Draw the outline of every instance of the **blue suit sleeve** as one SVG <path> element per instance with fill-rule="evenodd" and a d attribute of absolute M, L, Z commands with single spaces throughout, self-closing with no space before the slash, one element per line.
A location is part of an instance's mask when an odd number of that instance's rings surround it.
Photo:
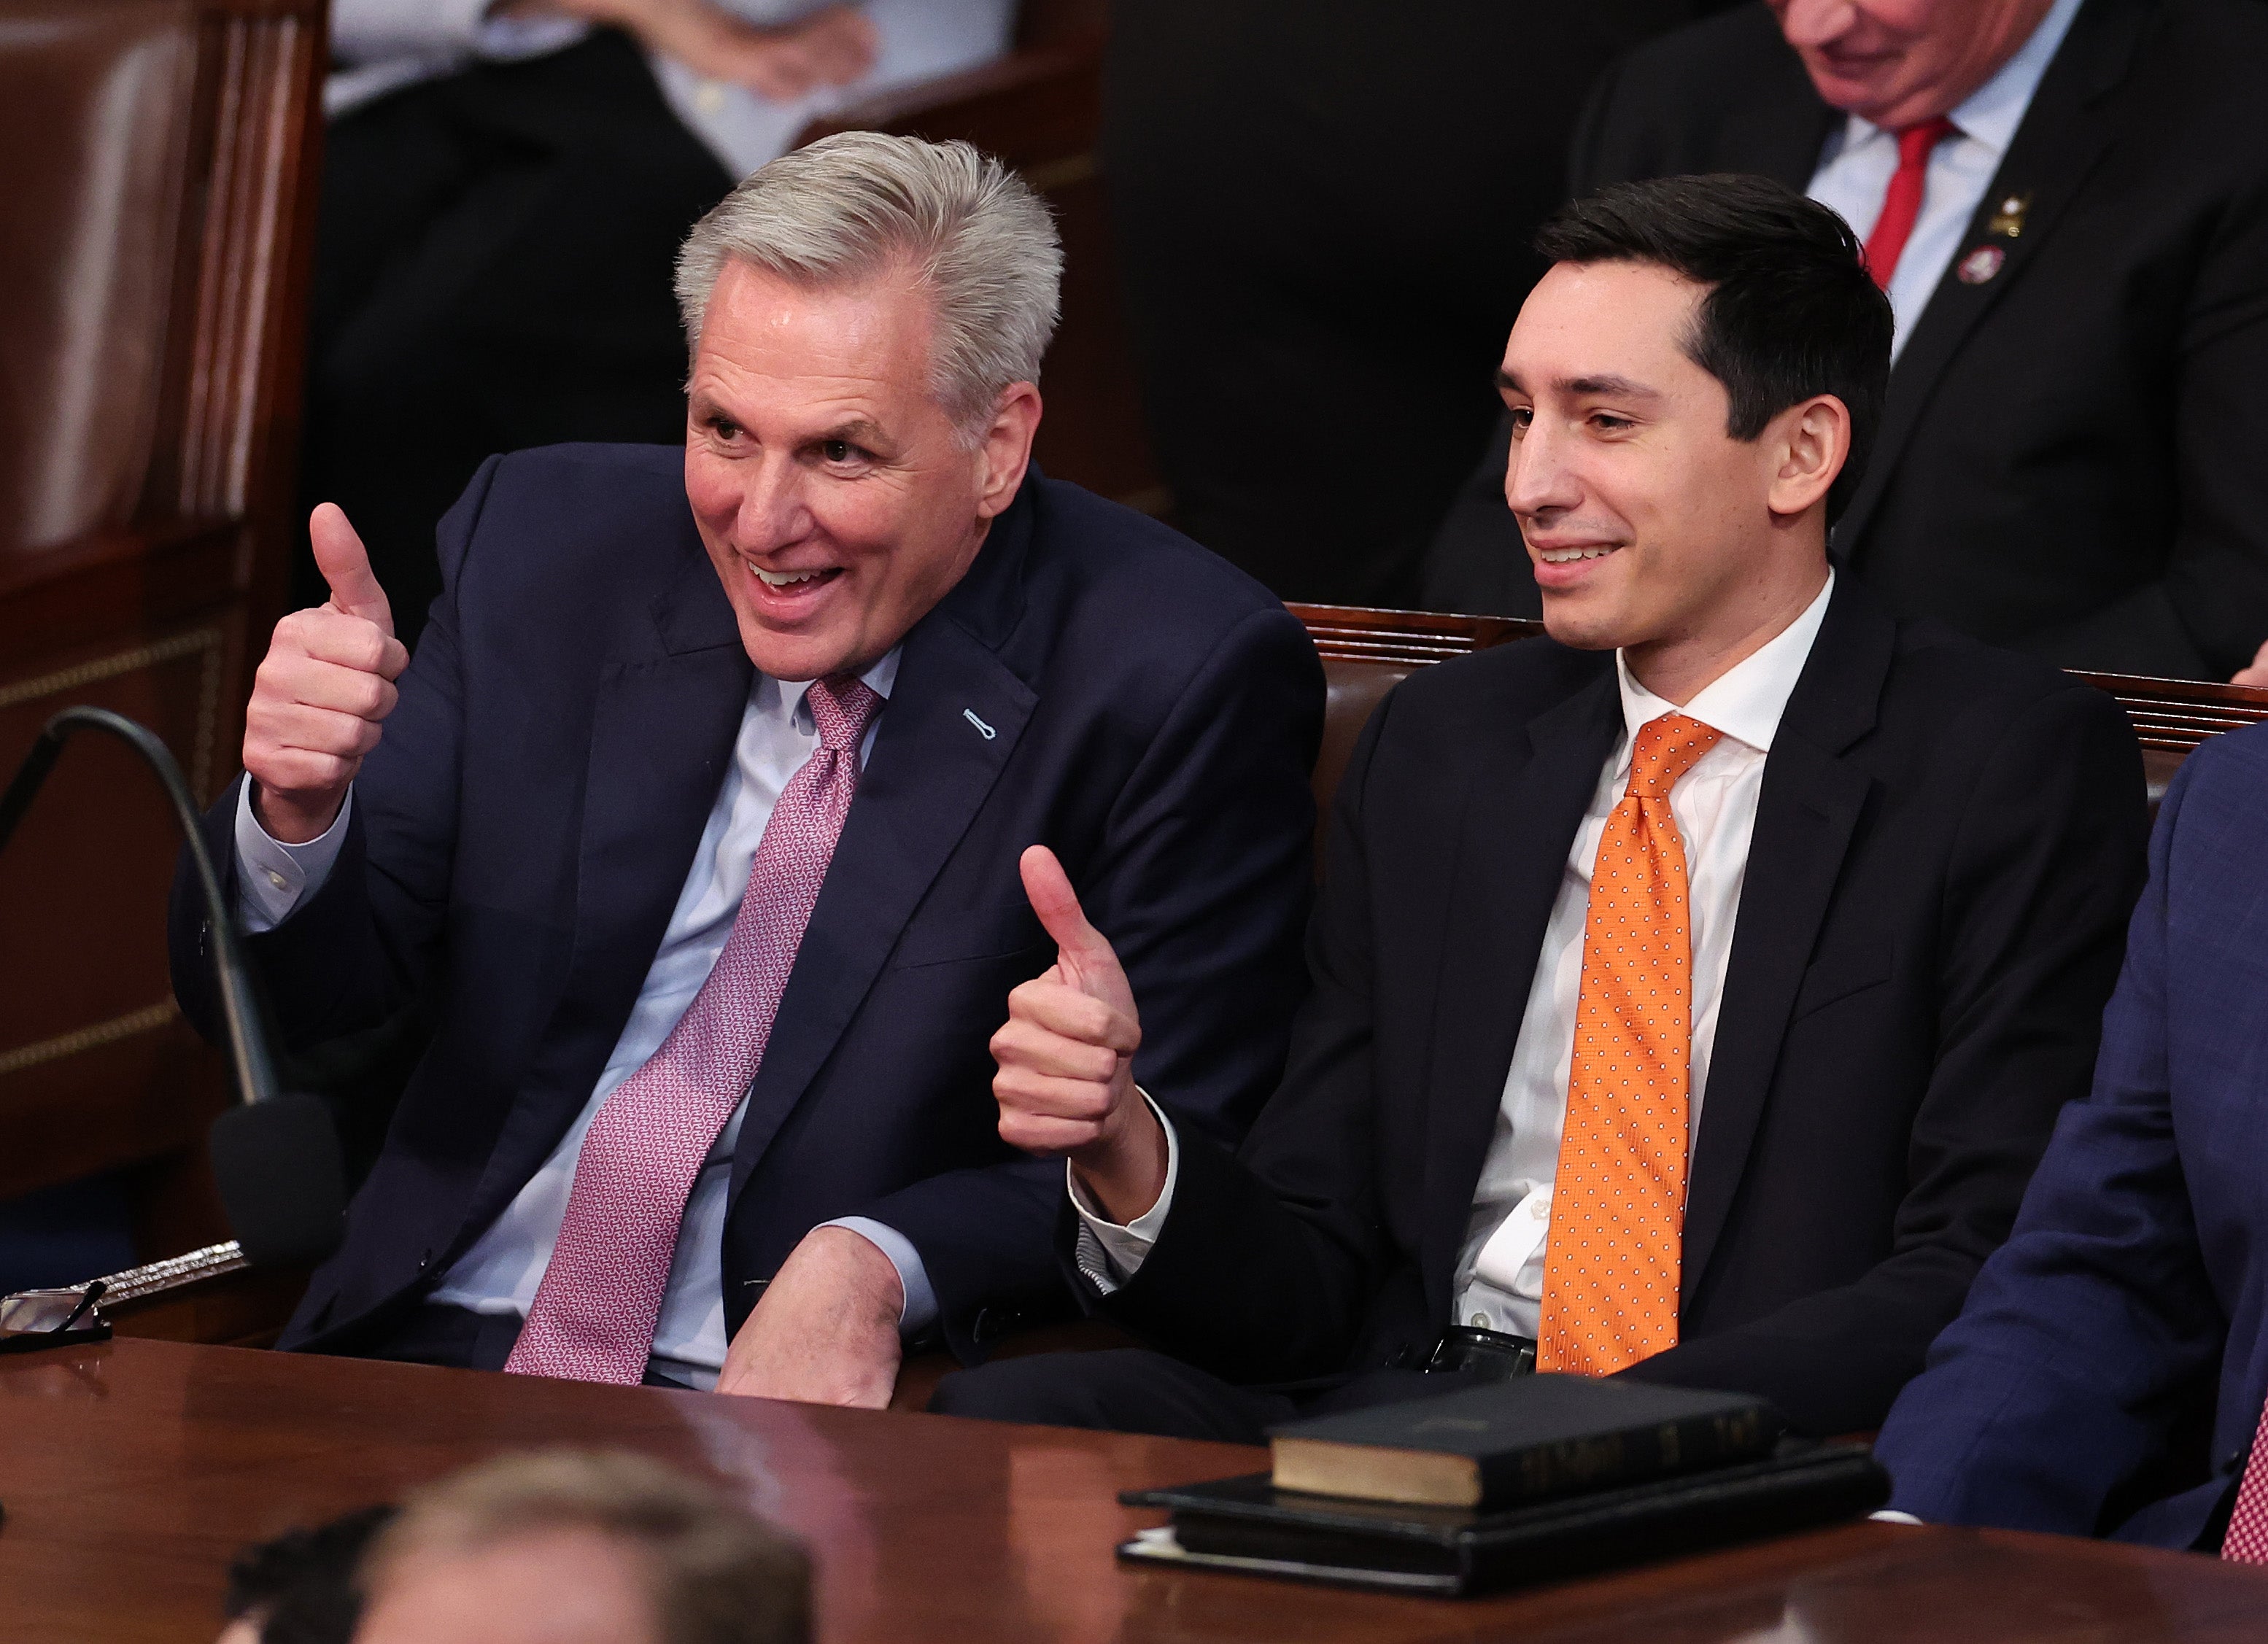
<path fill-rule="evenodd" d="M 2007 1243 L 1983 1268 L 1961 1316 L 1933 1343 L 1926 1371 L 1903 1391 L 1881 1433 L 1876 1452 L 1896 1480 L 1893 1506 L 1928 1521 L 2096 1534 L 2106 1501 L 2164 1444 L 2176 1392 L 2210 1369 L 2219 1354 L 2225 1324 L 2204 1269 L 2176 1136 L 2169 1062 L 2169 903 L 2183 892 L 2182 812 L 2199 762 L 2192 760 L 2168 795 L 2152 840 L 2150 881 L 2131 921 L 2124 969 L 2106 1015 L 2096 1075 L 2090 1097 L 2065 1109 Z"/>

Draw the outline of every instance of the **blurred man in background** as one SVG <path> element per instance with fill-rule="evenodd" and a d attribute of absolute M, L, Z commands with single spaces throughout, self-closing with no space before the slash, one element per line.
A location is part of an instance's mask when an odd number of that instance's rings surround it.
<path fill-rule="evenodd" d="M 380 1535 L 363 1565 L 364 1615 L 355 1636 L 359 1644 L 805 1644 L 810 1636 L 811 1578 L 807 1558 L 796 1545 L 725 1496 L 658 1462 L 629 1454 L 558 1452 L 501 1457 L 411 1495 L 401 1516 Z"/>
<path fill-rule="evenodd" d="M 854 95 L 971 66 L 1006 47 L 1016 0 L 865 0 L 858 5 L 770 0 L 335 0 L 324 189 L 309 358 L 305 502 L 336 501 L 357 524 L 411 644 L 440 585 L 434 525 L 489 454 L 568 440 L 671 442 L 682 431 L 684 356 L 668 271 L 688 229 L 740 178 L 786 150 L 809 121 Z M 307 604 L 325 597 L 311 557 L 302 559 L 298 592 Z"/>
<path fill-rule="evenodd" d="M 1934 616 L 1980 638 L 2069 666 L 2225 679 L 2253 660 L 2268 624 L 2268 10 L 2251 0 L 1769 0 L 1641 47 L 1599 82 L 1575 144 L 1571 186 L 1578 197 L 1614 181 L 1690 172 L 1769 174 L 1837 209 L 1859 235 L 1896 315 L 1896 352 L 1881 443 L 1831 547 L 1900 616 Z M 1425 596 L 1434 607 L 1535 615 L 1539 598 L 1503 495 L 1507 435 L 1500 425 L 1494 447 L 1435 539 Z"/>

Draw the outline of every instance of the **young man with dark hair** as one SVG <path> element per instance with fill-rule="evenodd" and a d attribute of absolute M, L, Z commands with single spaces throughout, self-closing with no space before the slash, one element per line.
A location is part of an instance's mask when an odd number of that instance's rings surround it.
<path fill-rule="evenodd" d="M 1374 714 L 1338 790 L 1304 1003 L 1285 1078 L 1238 1152 L 1171 1122 L 1131 1081 L 1142 1004 L 1048 853 L 1026 853 L 1027 891 L 1060 948 L 1057 966 L 1017 990 L 994 1047 L 1003 1135 L 1070 1163 L 1061 1250 L 1086 1303 L 1157 1349 L 1017 1359 L 947 1378 L 934 1407 L 954 1413 L 1252 1441 L 1271 1422 L 1542 1368 L 1757 1392 L 1816 1434 L 1874 1427 L 2007 1228 L 2058 1107 L 2084 1090 L 2141 864 L 2144 789 L 2133 737 L 2110 700 L 2043 665 L 1891 616 L 1826 560 L 1826 532 L 1881 412 L 1892 320 L 1841 219 L 1775 183 L 1716 176 L 1618 187 L 1566 210 L 1541 241 L 1554 264 L 1521 309 L 1499 377 L 1514 432 L 1505 489 L 1541 587 L 1549 635 L 1419 672 Z"/>

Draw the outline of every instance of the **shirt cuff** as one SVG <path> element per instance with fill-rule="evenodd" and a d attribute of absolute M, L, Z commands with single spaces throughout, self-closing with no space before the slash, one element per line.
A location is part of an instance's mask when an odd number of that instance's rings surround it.
<path fill-rule="evenodd" d="M 1891 1508 L 1883 1508 L 1872 1513 L 1868 1516 L 1873 1522 L 1891 1523 L 1918 1526 L 1925 1524 L 1925 1521 L 1909 1513 Z"/>
<path fill-rule="evenodd" d="M 238 918 L 246 935 L 261 933 L 281 924 L 304 899 L 320 889 L 342 848 L 352 805 L 351 786 L 333 824 L 322 835 L 304 844 L 291 845 L 273 839 L 258 821 L 252 806 L 253 779 L 248 774 L 240 781 L 234 834 L 239 869 Z"/>
<path fill-rule="evenodd" d="M 819 1225 L 846 1229 L 870 1241 L 888 1259 L 897 1272 L 904 1293 L 899 1328 L 904 1338 L 918 1337 L 936 1322 L 939 1307 L 918 1250 L 900 1231 L 869 1218 L 851 1215 Z"/>
<path fill-rule="evenodd" d="M 1178 1178 L 1179 1147 L 1175 1127 L 1157 1103 L 1137 1086 L 1165 1132 L 1169 1156 L 1164 1185 L 1155 1203 L 1130 1223 L 1123 1225 L 1109 1222 L 1079 1185 L 1067 1161 L 1066 1185 L 1073 1207 L 1082 1220 L 1074 1258 L 1080 1273 L 1101 1295 L 1109 1295 L 1134 1277 L 1153 1244 L 1170 1211 Z"/>

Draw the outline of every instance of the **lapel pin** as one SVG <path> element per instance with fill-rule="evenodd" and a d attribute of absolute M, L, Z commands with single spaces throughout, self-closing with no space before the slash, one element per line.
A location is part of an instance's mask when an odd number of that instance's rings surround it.
<path fill-rule="evenodd" d="M 1962 259 L 1956 269 L 1956 276 L 1963 283 L 1978 286 L 1993 279 L 2004 266 L 2007 253 L 1999 246 L 1988 245 L 1977 247 Z"/>
<path fill-rule="evenodd" d="M 2003 198 L 1997 211 L 1987 223 L 1987 233 L 2004 235 L 2010 239 L 2019 238 L 2022 232 L 2026 215 L 2032 197 L 2029 194 L 2008 195 Z"/>
<path fill-rule="evenodd" d="M 962 716 L 988 741 L 994 739 L 998 735 L 997 730 L 978 716 L 973 709 L 964 708 Z"/>

